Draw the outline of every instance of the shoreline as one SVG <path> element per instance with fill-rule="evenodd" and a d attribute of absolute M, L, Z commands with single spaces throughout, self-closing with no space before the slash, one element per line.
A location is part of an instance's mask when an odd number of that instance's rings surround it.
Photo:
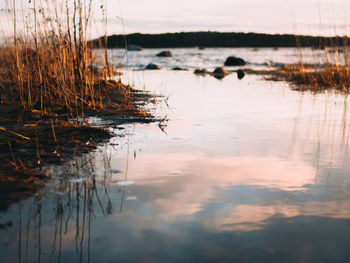
<path fill-rule="evenodd" d="M 206 32 L 188 32 L 168 33 L 150 34 L 136 33 L 124 35 L 113 35 L 107 36 L 107 46 L 105 36 L 88 41 L 88 45 L 92 48 L 100 48 L 104 47 L 111 48 L 125 48 L 125 42 L 128 45 L 136 45 L 145 48 L 175 48 L 198 47 L 202 48 L 217 47 L 292 47 L 310 47 L 319 48 L 343 46 L 350 42 L 350 38 L 345 36 L 335 36 L 331 37 L 302 35 L 284 34 L 245 33 L 237 32 L 215 32 L 210 31 Z"/>
<path fill-rule="evenodd" d="M 0 161 L 1 165 L 0 172 L 0 211 L 6 211 L 10 204 L 34 195 L 40 188 L 45 186 L 46 182 L 51 176 L 47 168 L 52 165 L 61 165 L 78 157 L 95 150 L 97 146 L 107 142 L 113 135 L 108 129 L 111 125 L 116 126 L 128 123 L 149 123 L 157 120 L 150 112 L 144 111 L 140 108 L 139 103 L 155 102 L 154 97 L 151 93 L 135 89 L 128 86 L 119 87 L 119 82 L 107 81 L 103 88 L 108 95 L 110 101 L 101 108 L 87 108 L 83 111 L 84 115 L 79 117 L 83 120 L 72 120 L 58 105 L 55 113 L 46 115 L 37 110 L 29 110 L 12 103 L 0 103 Z M 97 117 L 110 123 L 109 125 L 95 126 L 86 121 L 91 117 Z M 122 100 L 126 100 L 128 105 L 120 106 Z M 128 89 L 127 95 L 123 89 Z"/>

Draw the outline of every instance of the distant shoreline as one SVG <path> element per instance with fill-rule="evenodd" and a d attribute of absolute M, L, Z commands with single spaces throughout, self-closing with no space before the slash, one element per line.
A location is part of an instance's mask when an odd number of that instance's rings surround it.
<path fill-rule="evenodd" d="M 333 47 L 348 45 L 350 42 L 350 38 L 342 36 L 327 37 L 286 34 L 243 33 L 236 32 L 228 33 L 207 31 L 209 32 L 186 32 L 172 33 L 150 34 L 145 34 L 137 33 L 125 35 L 112 35 L 107 37 L 107 48 L 125 48 L 125 42 L 129 45 L 137 45 L 146 48 L 174 48 L 197 47 L 201 47 L 205 48 L 212 47 L 293 47 L 306 47 L 323 48 L 328 46 Z M 105 37 L 100 37 L 100 38 L 89 41 L 90 47 L 94 48 L 105 47 Z"/>

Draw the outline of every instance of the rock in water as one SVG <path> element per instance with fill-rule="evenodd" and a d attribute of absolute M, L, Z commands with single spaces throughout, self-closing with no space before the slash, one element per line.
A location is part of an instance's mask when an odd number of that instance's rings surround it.
<path fill-rule="evenodd" d="M 245 75 L 244 71 L 240 69 L 237 70 L 237 75 L 238 79 L 242 79 Z"/>
<path fill-rule="evenodd" d="M 227 58 L 224 64 L 226 66 L 238 66 L 245 65 L 246 63 L 243 59 L 238 57 L 231 56 Z"/>
<path fill-rule="evenodd" d="M 211 74 L 211 72 L 204 68 L 200 69 L 201 68 L 197 68 L 194 70 L 194 74 L 204 75 L 207 74 Z"/>
<path fill-rule="evenodd" d="M 225 76 L 229 74 L 228 71 L 227 71 L 222 67 L 217 67 L 213 72 L 213 76 L 216 78 L 221 79 L 225 77 Z"/>
<path fill-rule="evenodd" d="M 163 51 L 159 53 L 155 56 L 162 57 L 172 57 L 172 53 L 169 51 Z"/>
<path fill-rule="evenodd" d="M 138 45 L 128 45 L 128 48 L 126 48 L 130 51 L 142 51 L 143 49 L 144 48 Z"/>
<path fill-rule="evenodd" d="M 145 69 L 152 70 L 160 70 L 161 68 L 161 67 L 155 64 L 149 63 L 151 64 L 148 64 L 145 68 Z"/>
<path fill-rule="evenodd" d="M 177 71 L 183 71 L 187 70 L 187 69 L 180 67 L 176 67 L 172 68 L 172 70 Z"/>

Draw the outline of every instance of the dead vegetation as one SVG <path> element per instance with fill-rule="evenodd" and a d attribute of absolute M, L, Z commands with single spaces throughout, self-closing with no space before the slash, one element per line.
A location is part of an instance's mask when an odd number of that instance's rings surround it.
<path fill-rule="evenodd" d="M 268 79 L 277 80 L 283 80 L 288 82 L 292 84 L 293 89 L 300 90 L 307 90 L 317 92 L 321 92 L 332 89 L 344 93 L 348 93 L 350 86 L 350 69 L 348 66 L 336 65 L 326 65 L 322 66 L 316 65 L 307 65 L 299 64 L 297 65 L 288 65 L 284 67 L 279 69 L 275 69 L 267 73 Z"/>
<path fill-rule="evenodd" d="M 263 75 L 266 80 L 285 81 L 289 83 L 293 89 L 302 91 L 323 92 L 327 90 L 331 90 L 347 94 L 350 90 L 350 55 L 348 45 L 347 37 L 343 37 L 341 42 L 343 46 L 340 46 L 338 42 L 320 43 L 321 49 L 317 48 L 312 49 L 312 55 L 314 59 L 311 63 L 303 63 L 303 53 L 300 47 L 297 51 L 300 62 L 296 64 L 288 64 L 283 66 L 275 67 L 272 65 L 269 70 L 248 70 L 245 72 L 256 74 Z"/>
<path fill-rule="evenodd" d="M 319 65 L 292 64 L 277 68 L 272 68 L 269 70 L 246 70 L 246 73 L 262 75 L 266 80 L 279 81 L 285 81 L 289 83 L 294 90 L 304 91 L 321 92 L 328 90 L 332 90 L 343 93 L 349 93 L 350 89 L 350 67 L 342 65 L 335 65 L 331 64 L 325 65 Z"/>
<path fill-rule="evenodd" d="M 16 9 L 16 0 L 8 3 L 8 11 L 12 16 L 13 35 L 5 39 L 0 48 L 0 163 L 1 198 L 17 186 L 25 192 L 29 189 L 35 190 L 37 178 L 47 177 L 44 166 L 52 162 L 59 163 L 80 154 L 96 148 L 96 145 L 110 137 L 110 133 L 104 128 L 90 126 L 87 120 L 91 115 L 111 119 L 114 124 L 133 121 L 149 122 L 153 120 L 152 115 L 144 111 L 142 107 L 154 97 L 147 93 L 136 90 L 114 77 L 120 74 L 115 71 L 106 51 L 96 53 L 87 46 L 88 29 L 91 25 L 91 11 L 93 0 L 85 1 L 80 0 L 62 1 L 40 1 L 39 7 L 36 0 L 30 1 L 27 15 L 31 17 L 31 24 L 24 18 L 19 19 Z M 105 16 L 104 4 L 100 4 L 101 12 Z M 98 61 L 99 67 L 95 66 Z"/>

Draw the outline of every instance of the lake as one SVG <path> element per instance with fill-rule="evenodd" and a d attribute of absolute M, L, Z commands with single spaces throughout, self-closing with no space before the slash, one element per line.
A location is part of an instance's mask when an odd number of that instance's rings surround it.
<path fill-rule="evenodd" d="M 37 195 L 10 206 L 7 212 L 0 212 L 0 248 L 1 262 L 243 262 L 347 262 L 350 255 L 350 181 L 348 96 L 330 92 L 318 94 L 294 91 L 285 83 L 262 80 L 261 76 L 247 74 L 240 81 L 234 72 L 221 80 L 208 76 L 197 76 L 192 73 L 195 67 L 215 68 L 223 63 L 227 56 L 234 55 L 244 58 L 248 63 L 244 68 L 267 68 L 268 64 L 298 62 L 300 51 L 293 49 L 221 49 L 172 49 L 173 58 L 158 58 L 154 56 L 159 50 L 150 49 L 125 54 L 119 50 L 109 51 L 115 63 L 124 64 L 122 80 L 140 88 L 162 96 L 157 105 L 145 105 L 165 121 L 147 124 L 129 124 L 110 128 L 115 134 L 108 144 L 102 145 L 95 151 L 62 166 L 50 167 L 52 177 Z M 320 61 L 325 61 L 321 51 L 317 51 L 319 56 L 305 48 L 303 60 L 310 61 L 316 57 Z M 164 68 L 158 71 L 139 70 L 151 62 L 159 64 Z M 185 67 L 189 71 L 170 71 L 175 66 Z M 99 119 L 94 119 L 96 126 L 100 123 Z"/>

